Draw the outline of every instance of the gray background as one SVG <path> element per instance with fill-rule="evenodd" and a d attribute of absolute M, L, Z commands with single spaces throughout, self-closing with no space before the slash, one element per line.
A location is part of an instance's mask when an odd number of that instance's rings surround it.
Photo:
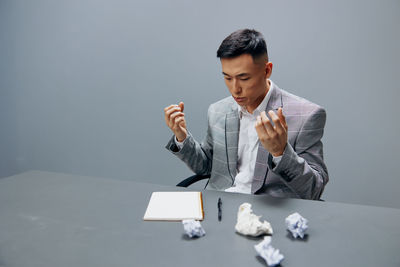
<path fill-rule="evenodd" d="M 30 1 L 0 0 L 0 177 L 34 169 L 166 184 L 174 184 L 191 173 L 182 163 L 163 148 L 171 135 L 163 119 L 163 107 L 184 100 L 189 130 L 200 140 L 204 137 L 208 104 L 228 95 L 222 78 L 219 60 L 214 55 L 223 38 L 236 29 L 246 27 L 255 28 L 263 33 L 269 46 L 270 59 L 274 64 L 272 79 L 282 88 L 311 100 L 325 107 L 328 117 L 324 139 L 326 161 L 331 179 L 323 196 L 326 200 L 387 206 L 400 208 L 400 183 L 397 168 L 399 158 L 398 85 L 400 54 L 397 50 L 400 45 L 400 1 L 395 0 L 283 1 L 262 0 L 245 2 L 228 0 L 212 1 L 122 1 L 76 1 Z"/>

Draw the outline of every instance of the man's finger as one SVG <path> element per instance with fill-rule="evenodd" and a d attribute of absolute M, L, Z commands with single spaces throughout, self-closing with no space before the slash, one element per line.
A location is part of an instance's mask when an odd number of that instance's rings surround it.
<path fill-rule="evenodd" d="M 165 110 L 165 120 L 168 126 L 170 126 L 170 117 L 172 113 L 180 111 L 180 108 L 176 105 L 172 105 L 168 107 Z"/>
<path fill-rule="evenodd" d="M 179 108 L 179 106 L 177 105 L 171 105 L 169 106 L 165 108 L 164 107 L 164 112 L 166 115 L 171 113 L 172 111 L 173 110 L 177 108 Z"/>
<path fill-rule="evenodd" d="M 274 130 L 270 121 L 265 112 L 264 110 L 262 113 L 261 111 L 261 119 L 264 126 L 269 136 L 273 136 L 275 134 L 275 130 Z"/>
<path fill-rule="evenodd" d="M 257 120 L 255 126 L 256 131 L 258 136 L 260 140 L 265 136 L 268 136 L 268 134 L 264 126 L 262 121 L 261 116 L 257 116 Z"/>
<path fill-rule="evenodd" d="M 179 108 L 179 106 L 175 104 L 169 106 L 165 108 L 164 107 L 164 112 L 165 116 L 166 116 L 172 113 L 175 108 Z"/>
<path fill-rule="evenodd" d="M 175 120 L 177 117 L 184 116 L 184 113 L 180 112 L 177 112 L 173 113 L 170 117 L 169 122 L 170 120 L 170 125 L 173 126 L 174 126 L 175 122 Z"/>
<path fill-rule="evenodd" d="M 184 125 L 181 125 L 185 123 L 185 119 L 184 116 L 179 116 L 181 117 L 177 117 L 175 120 L 174 124 L 176 127 L 180 127 L 185 128 Z"/>
<path fill-rule="evenodd" d="M 180 109 L 181 107 L 181 112 L 185 111 L 184 110 L 184 104 L 185 103 L 181 102 L 179 104 Z"/>
<path fill-rule="evenodd" d="M 283 126 L 286 130 L 286 131 L 288 130 L 288 126 L 287 125 L 285 116 L 283 115 L 283 111 L 281 107 L 278 110 L 278 116 Z"/>
<path fill-rule="evenodd" d="M 180 112 L 180 110 L 179 106 L 175 105 L 176 106 L 172 107 L 165 112 L 165 115 L 168 119 L 171 115 L 172 114 L 176 112 Z"/>
<path fill-rule="evenodd" d="M 273 111 L 271 110 L 268 112 L 271 118 L 274 123 L 275 129 L 278 134 L 280 134 L 284 133 L 284 129 L 281 123 L 280 119 L 276 113 Z"/>
<path fill-rule="evenodd" d="M 178 106 L 175 104 L 171 104 L 173 105 L 170 105 L 164 108 L 164 112 L 165 112 L 173 107 Z"/>

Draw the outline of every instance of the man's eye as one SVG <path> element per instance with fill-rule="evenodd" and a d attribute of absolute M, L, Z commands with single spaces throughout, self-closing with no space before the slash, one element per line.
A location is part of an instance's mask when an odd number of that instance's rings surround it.
<path fill-rule="evenodd" d="M 245 81 L 251 79 L 248 77 L 244 78 L 242 78 L 239 80 Z"/>
<path fill-rule="evenodd" d="M 230 81 L 232 79 L 229 77 L 224 77 L 225 80 Z"/>

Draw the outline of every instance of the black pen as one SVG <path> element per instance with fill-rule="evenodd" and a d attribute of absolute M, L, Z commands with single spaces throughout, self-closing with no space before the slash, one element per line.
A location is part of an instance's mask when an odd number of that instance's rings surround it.
<path fill-rule="evenodd" d="M 221 221 L 222 217 L 222 210 L 221 206 L 222 208 L 222 202 L 220 197 L 218 200 L 217 207 L 218 205 L 218 221 Z"/>

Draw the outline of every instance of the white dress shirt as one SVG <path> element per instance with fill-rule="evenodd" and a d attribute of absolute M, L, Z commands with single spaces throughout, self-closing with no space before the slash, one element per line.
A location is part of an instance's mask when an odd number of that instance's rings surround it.
<path fill-rule="evenodd" d="M 263 100 L 253 112 L 253 115 L 247 111 L 245 107 L 238 105 L 238 109 L 240 122 L 238 149 L 237 176 L 236 174 L 232 187 L 226 189 L 225 192 L 251 193 L 251 187 L 253 179 L 256 160 L 259 143 L 259 139 L 255 127 L 257 119 L 261 112 L 265 111 L 273 88 L 272 83 L 270 88 Z"/>

